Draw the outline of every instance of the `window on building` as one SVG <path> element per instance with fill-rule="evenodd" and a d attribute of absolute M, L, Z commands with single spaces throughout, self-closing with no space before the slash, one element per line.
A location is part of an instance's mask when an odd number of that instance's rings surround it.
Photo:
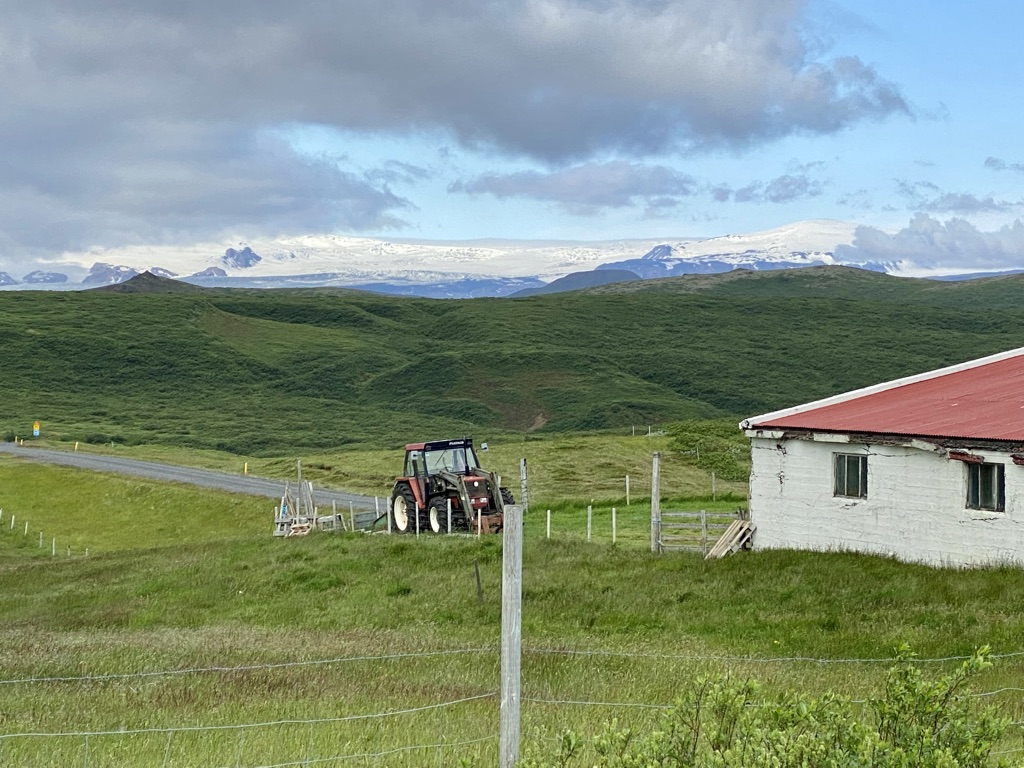
<path fill-rule="evenodd" d="M 970 463 L 965 465 L 968 479 L 967 486 L 967 507 L 971 509 L 1001 511 L 1005 510 L 1004 465 L 996 463 Z"/>
<path fill-rule="evenodd" d="M 834 454 L 834 496 L 861 498 L 867 498 L 867 456 L 862 454 Z"/>

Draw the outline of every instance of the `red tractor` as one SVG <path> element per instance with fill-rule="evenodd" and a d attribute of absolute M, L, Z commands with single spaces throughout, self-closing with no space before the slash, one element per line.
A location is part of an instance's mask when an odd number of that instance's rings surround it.
<path fill-rule="evenodd" d="M 404 475 L 396 478 L 388 511 L 392 528 L 399 533 L 421 532 L 428 533 L 447 533 L 450 503 L 451 531 L 498 532 L 502 530 L 504 505 L 515 503 L 508 488 L 501 488 L 498 475 L 480 467 L 471 438 L 407 444 Z"/>

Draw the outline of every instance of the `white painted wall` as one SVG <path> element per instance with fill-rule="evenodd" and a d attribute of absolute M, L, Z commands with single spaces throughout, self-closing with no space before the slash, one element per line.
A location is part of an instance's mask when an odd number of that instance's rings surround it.
<path fill-rule="evenodd" d="M 860 551 L 892 555 L 901 559 L 939 565 L 973 565 L 998 562 L 1024 563 L 1024 466 L 1014 466 L 1008 454 L 974 450 L 987 461 L 1005 464 L 1005 513 L 966 509 L 967 470 L 964 464 L 928 450 L 909 447 L 753 437 L 750 489 L 750 517 L 756 528 L 753 547 Z M 833 497 L 833 453 L 867 453 L 868 493 L 865 499 Z M 823 440 L 845 440 L 844 436 L 822 436 Z"/>

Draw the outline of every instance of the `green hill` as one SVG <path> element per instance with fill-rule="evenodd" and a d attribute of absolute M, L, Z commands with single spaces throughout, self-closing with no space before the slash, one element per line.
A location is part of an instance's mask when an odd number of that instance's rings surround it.
<path fill-rule="evenodd" d="M 618 284 L 566 294 L 515 299 L 426 300 L 327 290 L 233 290 L 109 292 L 7 292 L 0 295 L 0 354 L 6 365 L 0 411 L 0 434 L 25 435 L 38 418 L 46 436 L 97 442 L 161 443 L 278 455 L 285 448 L 331 448 L 353 443 L 384 445 L 427 434 L 597 430 L 694 418 L 747 416 L 903 375 L 1018 346 L 1024 341 L 1023 276 L 954 283 L 904 279 L 844 268 L 813 268 L 765 273 L 740 272 Z"/>

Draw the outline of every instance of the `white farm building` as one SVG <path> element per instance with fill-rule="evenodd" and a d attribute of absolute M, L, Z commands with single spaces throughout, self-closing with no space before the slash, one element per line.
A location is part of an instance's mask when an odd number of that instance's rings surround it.
<path fill-rule="evenodd" d="M 1024 352 L 1024 348 L 877 385 L 749 419 L 740 425 L 751 440 L 750 517 L 756 528 L 753 547 L 860 551 L 891 555 L 904 560 L 956 566 L 1011 562 L 1024 565 Z"/>

